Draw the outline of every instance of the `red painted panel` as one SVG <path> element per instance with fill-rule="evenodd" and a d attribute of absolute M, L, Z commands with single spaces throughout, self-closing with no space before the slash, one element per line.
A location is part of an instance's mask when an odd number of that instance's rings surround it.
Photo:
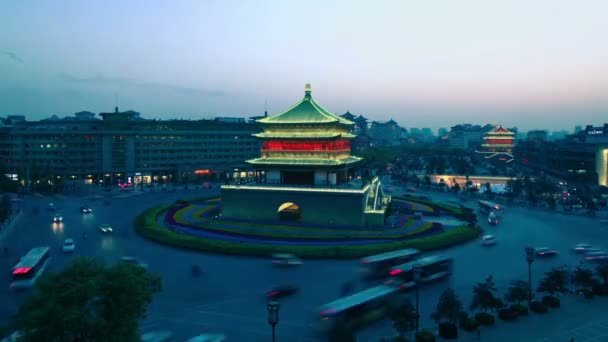
<path fill-rule="evenodd" d="M 513 139 L 487 139 L 483 142 L 490 144 L 511 144 L 513 143 Z"/>
<path fill-rule="evenodd" d="M 290 141 L 264 141 L 262 145 L 262 151 L 328 151 L 351 150 L 350 140 L 338 140 L 336 141 L 311 141 L 307 142 L 297 141 L 296 142 Z"/>

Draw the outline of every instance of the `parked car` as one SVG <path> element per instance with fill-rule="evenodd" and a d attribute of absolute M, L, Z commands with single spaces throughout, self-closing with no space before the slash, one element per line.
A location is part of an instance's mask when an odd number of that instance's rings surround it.
<path fill-rule="evenodd" d="M 266 293 L 266 297 L 269 299 L 278 299 L 290 296 L 296 293 L 297 291 L 297 287 L 292 285 L 283 285 L 272 289 Z"/>
<path fill-rule="evenodd" d="M 481 240 L 482 244 L 483 245 L 487 246 L 494 245 L 496 244 L 496 240 L 495 236 L 491 235 L 484 235 Z"/>
<path fill-rule="evenodd" d="M 203 334 L 194 337 L 186 341 L 187 342 L 222 342 L 226 340 L 226 336 L 223 334 Z"/>
<path fill-rule="evenodd" d="M 64 240 L 62 247 L 62 251 L 65 253 L 71 253 L 75 251 L 75 242 L 72 238 L 68 238 Z"/>
<path fill-rule="evenodd" d="M 87 213 L 91 213 L 93 212 L 91 208 L 83 206 L 81 206 L 80 209 L 81 213 L 85 214 Z"/>
<path fill-rule="evenodd" d="M 593 248 L 592 245 L 583 243 L 579 243 L 573 247 L 573 252 L 578 253 L 584 253 L 588 251 Z"/>
<path fill-rule="evenodd" d="M 53 223 L 59 223 L 63 222 L 63 216 L 60 214 L 58 213 L 53 216 Z"/>
<path fill-rule="evenodd" d="M 536 248 L 535 251 L 536 256 L 541 257 L 550 257 L 559 255 L 559 252 L 553 249 L 552 249 L 545 247 L 539 247 L 541 248 Z"/>
<path fill-rule="evenodd" d="M 109 224 L 101 224 L 99 227 L 100 232 L 105 233 L 112 233 L 113 231 L 113 229 L 111 225 Z"/>
<path fill-rule="evenodd" d="M 290 254 L 274 254 L 272 257 L 272 264 L 278 266 L 297 266 L 302 264 L 302 262 L 299 258 L 294 255 Z"/>

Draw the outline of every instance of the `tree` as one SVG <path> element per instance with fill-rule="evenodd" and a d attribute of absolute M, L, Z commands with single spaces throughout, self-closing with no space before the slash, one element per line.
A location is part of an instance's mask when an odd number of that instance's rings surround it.
<path fill-rule="evenodd" d="M 459 193 L 461 190 L 461 188 L 459 184 L 457 183 L 455 183 L 455 184 L 452 188 L 454 192 Z"/>
<path fill-rule="evenodd" d="M 608 264 L 606 263 L 604 263 L 597 266 L 596 265 L 595 272 L 600 278 L 603 281 L 604 285 L 604 286 L 608 286 Z"/>
<path fill-rule="evenodd" d="M 10 198 L 8 194 L 3 194 L 5 195 L 0 195 L 0 223 L 1 223 L 10 216 L 11 212 L 11 207 Z"/>
<path fill-rule="evenodd" d="M 56 274 L 50 274 L 37 283 L 35 290 L 25 301 L 18 310 L 14 318 L 16 329 L 24 333 L 23 341 L 134 341 L 138 340 L 138 323 L 145 315 L 148 304 L 152 301 L 153 294 L 161 290 L 161 281 L 159 276 L 148 273 L 143 267 L 122 263 L 108 267 L 91 258 L 81 258 L 76 260 L 65 270 Z"/>
<path fill-rule="evenodd" d="M 540 282 L 537 292 L 544 292 L 552 296 L 558 293 L 562 293 L 563 294 L 569 291 L 567 287 L 568 279 L 568 271 L 565 267 L 554 268 L 550 271 L 546 272 L 544 278 Z"/>
<path fill-rule="evenodd" d="M 410 301 L 405 301 L 398 305 L 395 305 L 389 309 L 389 316 L 393 323 L 394 328 L 398 331 L 401 337 L 403 337 L 409 332 L 413 331 L 416 326 L 416 321 L 417 315 L 414 307 Z"/>
<path fill-rule="evenodd" d="M 505 300 L 512 303 L 520 303 L 529 299 L 529 287 L 528 282 L 520 280 L 512 282 L 510 287 L 505 295 Z"/>
<path fill-rule="evenodd" d="M 461 317 L 464 312 L 462 303 L 455 293 L 451 288 L 446 288 L 442 293 L 436 306 L 436 310 L 431 316 L 436 323 L 439 323 L 444 320 L 455 324 L 459 321 Z"/>
<path fill-rule="evenodd" d="M 332 327 L 329 332 L 328 337 L 329 342 L 356 342 L 354 334 L 351 328 L 347 326 L 343 321 L 337 321 Z"/>
<path fill-rule="evenodd" d="M 494 284 L 492 275 L 489 275 L 484 282 L 479 283 L 474 287 L 473 292 L 473 299 L 469 309 L 473 310 L 480 309 L 484 311 L 492 310 L 500 308 L 504 305 L 502 302 L 495 294 L 497 290 Z"/>
<path fill-rule="evenodd" d="M 573 285 L 585 288 L 589 288 L 596 284 L 596 280 L 593 277 L 593 272 L 590 270 L 581 266 L 577 266 L 575 270 L 572 272 L 571 279 Z"/>

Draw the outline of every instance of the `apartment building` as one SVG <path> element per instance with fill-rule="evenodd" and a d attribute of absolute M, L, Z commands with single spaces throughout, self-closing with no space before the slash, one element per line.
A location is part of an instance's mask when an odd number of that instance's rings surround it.
<path fill-rule="evenodd" d="M 96 114 L 88 112 L 76 113 L 73 117 L 59 118 L 55 117 L 38 121 L 28 121 L 22 116 L 10 116 L 0 121 L 0 152 L 1 164 L 7 173 L 18 179 L 36 181 L 40 178 L 58 180 L 80 180 L 87 183 L 124 184 L 144 182 L 191 181 L 201 178 L 210 179 L 247 176 L 247 166 L 243 161 L 259 156 L 260 144 L 251 134 L 258 132 L 257 124 L 243 120 L 221 118 L 210 120 L 151 120 L 141 118 L 139 113 L 132 111 L 120 112 L 117 107 L 114 112 Z"/>

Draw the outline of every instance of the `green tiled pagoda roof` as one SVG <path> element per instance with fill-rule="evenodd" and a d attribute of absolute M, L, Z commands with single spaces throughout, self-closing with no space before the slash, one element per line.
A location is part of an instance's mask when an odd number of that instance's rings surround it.
<path fill-rule="evenodd" d="M 363 159 L 359 157 L 352 156 L 338 160 L 320 159 L 302 159 L 270 158 L 265 158 L 267 159 L 259 158 L 245 161 L 250 164 L 257 165 L 289 165 L 308 166 L 306 165 L 315 166 L 337 166 L 349 164 L 357 162 Z"/>
<path fill-rule="evenodd" d="M 344 138 L 351 139 L 357 136 L 349 133 L 329 132 L 309 132 L 302 131 L 298 132 L 266 132 L 256 133 L 252 135 L 259 138 L 266 138 L 289 139 L 298 139 L 302 138 L 313 139 L 321 139 L 340 138 Z"/>
<path fill-rule="evenodd" d="M 267 124 L 300 124 L 323 123 L 339 123 L 345 125 L 351 125 L 355 124 L 351 121 L 334 114 L 328 111 L 314 101 L 311 96 L 310 85 L 306 85 L 305 96 L 301 101 L 291 108 L 274 116 L 264 118 L 257 121 L 258 123 Z"/>

